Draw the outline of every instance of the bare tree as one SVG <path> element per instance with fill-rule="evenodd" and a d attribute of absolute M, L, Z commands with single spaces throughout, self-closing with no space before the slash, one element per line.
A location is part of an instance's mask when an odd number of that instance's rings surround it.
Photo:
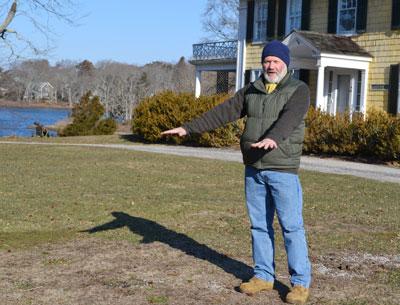
<path fill-rule="evenodd" d="M 238 10 L 239 4 L 239 0 L 207 0 L 207 3 L 202 15 L 202 21 L 203 29 L 210 35 L 204 40 L 229 40 L 237 38 L 239 17 Z"/>
<path fill-rule="evenodd" d="M 75 0 L 5 0 L 0 2 L 0 60 L 9 62 L 15 59 L 31 57 L 32 56 L 43 55 L 49 52 L 54 44 L 53 38 L 55 33 L 52 30 L 55 21 L 62 22 L 70 25 L 74 25 L 78 17 L 75 10 L 77 6 Z M 22 30 L 22 23 L 26 24 Z"/>
<path fill-rule="evenodd" d="M 137 66 L 108 61 L 103 61 L 96 65 L 97 69 L 95 89 L 94 91 L 100 98 L 105 107 L 107 115 L 108 114 L 126 121 L 130 119 L 132 115 L 132 110 L 136 102 L 135 93 L 136 88 L 135 86 L 136 82 L 140 75 L 140 70 Z"/>
<path fill-rule="evenodd" d="M 112 61 L 104 61 L 94 64 L 87 60 L 79 62 L 67 61 L 58 62 L 55 66 L 51 66 L 48 61 L 43 59 L 19 61 L 11 64 L 9 70 L 0 72 L 0 94 L 11 96 L 15 99 L 22 99 L 24 92 L 28 91 L 35 85 L 42 82 L 49 82 L 56 91 L 57 100 L 61 102 L 67 102 L 71 105 L 78 102 L 80 98 L 85 92 L 89 91 L 98 96 L 105 107 L 107 114 L 125 121 L 131 120 L 133 110 L 138 103 L 144 98 L 165 90 L 172 90 L 182 92 L 193 92 L 194 84 L 194 68 L 182 58 L 175 64 L 160 62 L 154 62 L 141 67 Z"/>
<path fill-rule="evenodd" d="M 49 81 L 57 90 L 57 100 L 63 102 L 68 102 L 71 107 L 74 100 L 78 101 L 80 97 L 78 92 L 80 92 L 79 85 L 78 70 L 76 67 L 80 64 L 76 62 L 68 60 L 62 60 L 64 61 L 57 62 L 55 66 L 51 69 L 51 73 Z"/>
<path fill-rule="evenodd" d="M 25 88 L 18 82 L 14 79 L 14 77 L 10 71 L 5 71 L 4 72 L 2 68 L 0 68 L 0 98 L 4 98 L 10 100 L 19 100 Z"/>
<path fill-rule="evenodd" d="M 2 39 L 4 39 L 4 37 L 5 33 L 11 31 L 8 28 L 9 25 L 14 18 L 16 13 L 17 5 L 16 1 L 14 1 L 11 6 L 3 22 L 0 26 L 0 34 Z"/>
<path fill-rule="evenodd" d="M 181 57 L 177 64 L 174 67 L 173 73 L 172 76 L 172 83 L 174 86 L 174 91 L 179 92 L 194 92 L 194 80 L 193 76 L 195 73 L 194 69 L 195 70 L 193 65 L 191 65 L 186 62 L 184 57 Z"/>

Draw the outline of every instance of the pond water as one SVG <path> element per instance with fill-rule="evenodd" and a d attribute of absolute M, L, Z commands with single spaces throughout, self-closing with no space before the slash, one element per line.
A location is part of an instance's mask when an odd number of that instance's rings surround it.
<path fill-rule="evenodd" d="M 33 126 L 33 122 L 38 122 L 43 125 L 52 125 L 61 120 L 67 119 L 71 112 L 69 109 L 49 108 L 28 108 L 6 107 L 0 107 L 0 137 L 9 136 L 31 137 L 31 136 L 35 135 L 35 129 L 29 128 L 29 126 Z M 50 136 L 56 136 L 56 132 L 50 131 Z"/>

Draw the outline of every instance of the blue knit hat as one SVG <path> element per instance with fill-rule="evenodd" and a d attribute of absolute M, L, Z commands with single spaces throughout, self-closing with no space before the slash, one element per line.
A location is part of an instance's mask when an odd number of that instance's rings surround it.
<path fill-rule="evenodd" d="M 289 67 L 290 59 L 289 48 L 285 45 L 279 41 L 275 40 L 273 40 L 265 45 L 262 52 L 261 62 L 268 56 L 274 56 L 279 58 L 285 63 L 287 67 Z"/>

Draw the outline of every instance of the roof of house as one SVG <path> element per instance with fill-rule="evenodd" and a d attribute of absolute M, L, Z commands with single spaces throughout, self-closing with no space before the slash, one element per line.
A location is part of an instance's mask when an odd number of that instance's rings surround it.
<path fill-rule="evenodd" d="M 294 32 L 298 33 L 323 53 L 329 53 L 360 56 L 373 57 L 373 56 L 351 39 L 351 37 L 332 34 L 322 33 L 310 31 L 304 31 L 294 30 L 288 36 Z"/>
<path fill-rule="evenodd" d="M 39 85 L 40 88 L 42 88 L 46 86 L 48 86 L 52 88 L 55 88 L 48 82 L 41 82 Z"/>

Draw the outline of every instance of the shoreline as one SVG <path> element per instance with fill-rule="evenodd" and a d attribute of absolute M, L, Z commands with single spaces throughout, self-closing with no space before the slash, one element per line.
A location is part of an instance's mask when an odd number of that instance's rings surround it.
<path fill-rule="evenodd" d="M 45 108 L 66 109 L 71 109 L 73 108 L 66 104 L 67 103 L 54 102 L 56 103 L 37 102 L 29 103 L 18 101 L 0 100 L 0 108 L 3 107 L 25 108 Z"/>

